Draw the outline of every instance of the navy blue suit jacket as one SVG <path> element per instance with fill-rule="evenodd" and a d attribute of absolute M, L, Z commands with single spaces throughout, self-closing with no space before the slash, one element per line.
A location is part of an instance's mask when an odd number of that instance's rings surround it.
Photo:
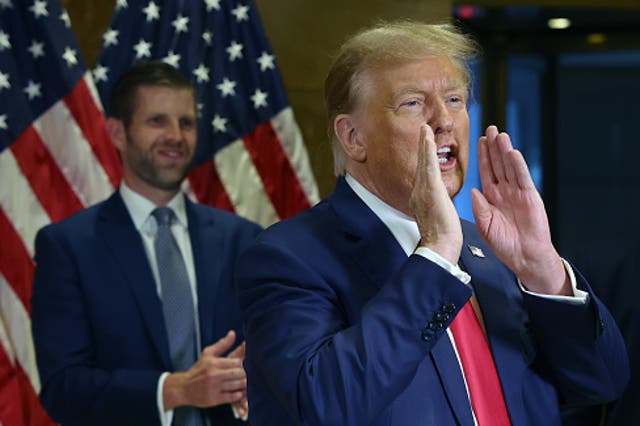
<path fill-rule="evenodd" d="M 32 300 L 32 329 L 42 387 L 40 399 L 52 419 L 65 425 L 159 425 L 156 393 L 159 376 L 166 371 L 172 371 L 161 305 L 141 237 L 135 227 L 120 195 L 117 191 L 106 201 L 89 208 L 59 223 L 44 227 L 36 237 L 36 264 Z M 216 341 L 233 328 L 242 340 L 241 325 L 232 276 L 239 252 L 252 241 L 260 230 L 259 226 L 234 215 L 187 201 L 186 206 L 197 284 L 200 332 L 203 347 Z M 221 406 L 207 411 L 214 425 L 235 425 L 230 406 Z"/>
<path fill-rule="evenodd" d="M 445 329 L 470 296 L 470 289 L 437 265 L 416 254 L 408 258 L 388 229 L 340 178 L 334 193 L 314 208 L 265 231 L 241 257 L 238 276 L 239 296 L 247 342 L 246 368 L 252 425 L 472 425 L 472 416 L 459 365 Z M 513 274 L 498 260 L 480 238 L 473 224 L 463 221 L 464 244 L 461 261 L 470 275 L 479 301 L 512 424 L 517 425 L 560 425 L 559 404 L 585 404 L 618 397 L 628 378 L 628 363 L 621 336 L 608 311 L 592 293 L 588 304 L 575 306 L 523 295 Z M 487 258 L 472 256 L 468 244 L 482 249 Z M 579 287 L 590 292 L 588 284 L 579 277 Z"/>

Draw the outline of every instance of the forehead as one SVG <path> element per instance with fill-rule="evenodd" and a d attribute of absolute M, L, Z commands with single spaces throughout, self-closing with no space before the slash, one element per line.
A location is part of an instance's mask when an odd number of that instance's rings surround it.
<path fill-rule="evenodd" d="M 189 88 L 161 86 L 144 85 L 138 87 L 136 91 L 135 102 L 135 106 L 134 110 L 153 110 L 182 111 L 190 113 L 195 111 L 195 100 L 193 91 Z"/>
<path fill-rule="evenodd" d="M 466 89 L 463 71 L 458 67 L 446 56 L 434 56 L 392 65 L 367 69 L 362 74 L 361 78 L 363 85 L 371 88 L 370 94 L 388 95 L 403 91 L 434 91 L 454 89 Z"/>

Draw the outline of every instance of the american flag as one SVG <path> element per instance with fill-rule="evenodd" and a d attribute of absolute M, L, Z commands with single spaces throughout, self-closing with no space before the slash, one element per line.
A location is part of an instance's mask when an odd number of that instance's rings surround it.
<path fill-rule="evenodd" d="M 33 270 L 33 238 L 40 227 L 59 220 L 112 194 L 122 176 L 119 160 L 105 130 L 104 117 L 98 90 L 104 97 L 116 77 L 134 61 L 160 58 L 178 67 L 196 83 L 201 117 L 196 166 L 184 187 L 197 200 L 227 209 L 266 225 L 306 208 L 318 201 L 317 191 L 301 135 L 288 105 L 273 53 L 264 35 L 255 5 L 250 3 L 219 0 L 178 0 L 156 1 L 118 0 L 111 25 L 104 35 L 104 45 L 92 78 L 83 62 L 66 13 L 58 0 L 0 0 L 0 426 L 47 425 L 53 424 L 36 400 L 40 388 L 30 330 L 30 299 Z"/>
<path fill-rule="evenodd" d="M 76 44 L 67 14 L 58 1 L 0 0 L 0 422 L 4 425 L 53 425 L 39 404 L 37 397 L 40 388 L 30 330 L 30 295 L 34 264 L 32 260 L 35 233 L 42 226 L 61 219 L 85 206 L 101 200 L 113 191 L 120 178 L 120 164 L 106 133 L 100 103 Z"/>
<path fill-rule="evenodd" d="M 301 135 L 289 106 L 274 55 L 265 36 L 255 5 L 251 1 L 225 0 L 118 0 L 110 26 L 103 36 L 103 47 L 92 75 L 105 106 L 112 85 L 120 74 L 134 62 L 153 59 L 161 60 L 178 68 L 193 81 L 196 88 L 199 113 L 199 140 L 196 152 L 196 167 L 190 175 L 185 189 L 201 202 L 236 212 L 265 226 L 307 208 L 318 200 L 317 190 Z"/>

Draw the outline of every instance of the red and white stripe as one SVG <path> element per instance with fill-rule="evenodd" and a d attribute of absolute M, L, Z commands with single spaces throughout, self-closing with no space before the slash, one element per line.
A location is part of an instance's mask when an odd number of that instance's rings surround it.
<path fill-rule="evenodd" d="M 37 397 L 40 387 L 31 337 L 30 300 L 34 264 L 33 260 L 35 235 L 41 227 L 60 220 L 79 210 L 106 198 L 116 189 L 121 176 L 121 168 L 116 152 L 107 135 L 102 107 L 90 75 L 88 73 L 67 96 L 54 105 L 25 130 L 9 148 L 0 153 L 0 314 L 0 426 L 47 425 L 53 424 L 39 404 Z M 286 108 L 271 120 L 258 126 L 252 133 L 234 142 L 216 154 L 212 159 L 193 170 L 183 187 L 197 201 L 237 213 L 265 226 L 303 210 L 318 202 L 317 189 L 300 132 L 290 108 Z"/>
<path fill-rule="evenodd" d="M 319 200 L 317 188 L 310 166 L 305 146 L 291 109 L 287 107 L 269 121 L 261 124 L 252 132 L 241 139 L 235 141 L 217 153 L 212 160 L 201 165 L 190 174 L 188 182 L 191 187 L 187 189 L 198 201 L 235 212 L 264 226 L 272 224 L 308 208 Z"/>

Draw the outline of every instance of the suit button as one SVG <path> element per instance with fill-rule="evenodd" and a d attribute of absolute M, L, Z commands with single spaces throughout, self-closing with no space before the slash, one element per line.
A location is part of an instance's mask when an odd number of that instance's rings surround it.
<path fill-rule="evenodd" d="M 435 319 L 438 321 L 443 322 L 447 321 L 450 317 L 451 316 L 447 313 L 442 311 L 438 311 L 435 315 Z"/>
<path fill-rule="evenodd" d="M 428 342 L 431 340 L 431 336 L 426 332 L 424 330 L 421 334 L 421 337 L 423 341 Z"/>
<path fill-rule="evenodd" d="M 451 303 L 445 303 L 441 308 L 442 311 L 446 313 L 450 314 L 454 312 L 456 307 L 455 304 Z"/>
<path fill-rule="evenodd" d="M 433 320 L 435 321 L 430 321 L 427 325 L 428 328 L 433 331 L 438 331 L 442 329 L 443 328 L 443 324 L 441 322 L 437 321 Z"/>
<path fill-rule="evenodd" d="M 604 334 L 605 330 L 605 325 L 603 320 L 601 319 L 599 319 L 599 331 L 600 335 Z"/>

